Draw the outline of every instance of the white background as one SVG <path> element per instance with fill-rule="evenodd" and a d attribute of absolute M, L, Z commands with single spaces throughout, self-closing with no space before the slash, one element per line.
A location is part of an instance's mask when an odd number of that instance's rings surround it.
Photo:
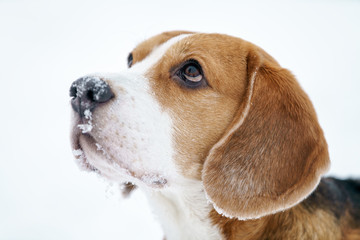
<path fill-rule="evenodd" d="M 360 1 L 341 0 L 307 1 L 220 1 L 216 2 L 184 0 L 176 1 L 74 1 L 70 0 L 54 1 L 38 1 L 0 0 L 0 208 L 0 239 L 47 239 L 162 239 L 162 233 L 150 210 L 142 193 L 138 190 L 129 200 L 121 200 L 116 188 L 92 174 L 80 172 L 73 160 L 69 143 L 70 111 L 68 92 L 71 82 L 85 74 L 96 72 L 115 72 L 126 68 L 126 57 L 133 47 L 146 38 L 166 30 L 189 30 L 205 32 L 219 32 L 237 36 L 250 41 L 262 47 L 296 75 L 300 83 L 313 101 L 328 141 L 332 162 L 330 174 L 341 177 L 360 176 L 360 72 Z"/>

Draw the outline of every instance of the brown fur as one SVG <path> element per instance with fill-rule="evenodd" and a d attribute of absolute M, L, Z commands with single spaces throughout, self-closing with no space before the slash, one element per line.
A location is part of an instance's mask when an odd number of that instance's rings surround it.
<path fill-rule="evenodd" d="M 253 91 L 249 102 L 244 101 L 244 105 L 250 105 L 248 114 L 242 119 L 245 106 L 241 107 L 233 121 L 233 126 L 243 119 L 242 124 L 234 130 L 230 125 L 231 135 L 225 137 L 221 144 L 212 149 L 205 163 L 203 174 L 203 180 L 206 191 L 214 203 L 228 214 L 242 219 L 259 217 L 285 209 L 292 206 L 309 194 L 317 185 L 321 175 L 326 171 L 329 164 L 327 145 L 310 101 L 290 73 L 271 62 L 259 60 L 259 54 L 251 52 L 248 58 L 252 59 L 257 54 L 255 63 L 258 67 L 251 67 L 253 59 L 248 62 L 249 68 L 258 69 L 256 73 L 248 70 L 249 75 L 256 74 L 253 78 L 249 77 L 249 81 L 254 81 L 254 88 L 247 91 Z M 228 174 L 232 171 L 236 174 Z M 221 187 L 223 191 L 217 191 Z"/>
<path fill-rule="evenodd" d="M 214 210 L 210 213 L 215 224 L 219 225 L 227 239 L 316 239 L 333 240 L 338 239 L 347 240 L 360 239 L 360 201 L 359 203 L 360 195 L 353 192 L 357 189 L 349 180 L 339 180 L 331 178 L 323 178 L 316 191 L 301 203 L 283 212 L 263 217 L 259 219 L 240 221 L 236 219 L 230 219 L 220 215 Z"/>
<path fill-rule="evenodd" d="M 235 218 L 231 219 L 220 215 L 214 210 L 210 213 L 213 223 L 219 227 L 227 239 L 342 239 L 355 239 L 359 231 L 353 228 L 340 227 L 339 220 L 326 209 L 317 208 L 310 213 L 300 202 L 313 191 L 329 164 L 327 145 L 320 127 L 312 104 L 291 73 L 281 67 L 273 58 L 260 48 L 241 39 L 219 34 L 194 34 L 171 47 L 162 58 L 146 75 L 151 81 L 153 93 L 162 106 L 173 118 L 175 129 L 174 133 L 176 149 L 175 160 L 182 174 L 187 177 L 203 181 L 206 192 L 214 204 Z M 179 85 L 171 76 L 179 64 L 190 59 L 195 59 L 200 63 L 209 87 L 198 89 L 188 89 Z M 150 39 L 141 44 L 133 51 L 134 63 L 145 58 L 153 48 L 173 37 L 186 32 L 176 31 L 161 34 Z M 240 221 L 236 219 L 259 218 L 255 220 Z"/>
<path fill-rule="evenodd" d="M 225 130 L 231 122 L 239 105 L 239 100 L 243 95 L 245 88 L 245 82 L 241 80 L 246 76 L 246 60 L 244 56 L 247 47 L 230 49 L 225 55 L 221 49 L 227 46 L 237 46 L 233 44 L 239 39 L 217 35 L 217 41 L 212 41 L 215 37 L 200 34 L 189 37 L 189 41 L 181 41 L 171 48 L 153 69 L 148 74 L 149 78 L 153 80 L 153 87 L 155 96 L 163 106 L 165 110 L 169 110 L 174 119 L 176 144 L 178 153 L 175 157 L 183 175 L 191 178 L 200 179 L 203 163 L 211 147 L 218 141 Z M 184 61 L 189 59 L 195 59 L 202 65 L 205 75 L 211 87 L 193 91 L 179 86 L 171 77 L 171 73 L 168 69 L 173 69 Z M 243 70 L 239 69 L 240 65 L 233 65 L 229 64 L 229 68 L 221 68 L 223 61 L 230 62 L 242 63 Z M 223 83 L 227 79 L 232 78 L 235 76 L 234 82 Z M 245 46 L 248 43 L 242 42 Z M 212 48 L 212 52 L 207 50 Z"/>
<path fill-rule="evenodd" d="M 283 212 L 277 214 L 266 216 L 262 218 L 253 220 L 241 221 L 227 218 L 219 215 L 213 210 L 211 214 L 213 221 L 217 223 L 223 231 L 227 239 L 231 240 L 235 240 L 239 239 L 243 240 L 258 239 L 285 239 L 321 239 L 332 240 L 341 239 L 341 230 L 335 218 L 327 212 L 322 210 L 317 210 L 317 212 L 311 215 L 300 205 Z"/>

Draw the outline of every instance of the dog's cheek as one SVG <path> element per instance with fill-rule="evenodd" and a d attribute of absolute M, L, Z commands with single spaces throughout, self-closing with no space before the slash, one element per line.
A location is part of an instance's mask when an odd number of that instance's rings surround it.
<path fill-rule="evenodd" d="M 174 160 L 182 175 L 188 178 L 200 180 L 204 161 L 211 147 L 215 144 L 225 131 L 226 127 L 230 125 L 234 113 L 238 103 L 234 100 L 210 91 L 189 97 L 185 97 L 188 101 L 186 105 L 183 101 L 175 102 L 170 112 L 175 127 L 174 130 L 175 153 Z M 192 104 L 193 101 L 197 101 L 196 104 Z"/>

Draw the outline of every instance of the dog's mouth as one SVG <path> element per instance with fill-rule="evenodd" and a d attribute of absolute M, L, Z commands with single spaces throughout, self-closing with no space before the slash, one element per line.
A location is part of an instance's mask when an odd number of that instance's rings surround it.
<path fill-rule="evenodd" d="M 130 164 L 126 162 L 126 159 L 119 159 L 119 157 L 113 156 L 111 151 L 111 147 L 102 144 L 92 133 L 94 126 L 91 121 L 91 117 L 87 119 L 76 119 L 72 130 L 71 141 L 73 152 L 76 162 L 81 170 L 94 172 L 112 181 L 119 182 L 119 183 L 130 182 L 139 185 L 145 184 L 147 186 L 154 188 L 162 188 L 166 186 L 168 182 L 167 179 L 159 174 L 150 173 L 146 171 L 138 169 L 134 169 Z"/>
<path fill-rule="evenodd" d="M 72 147 L 73 151 L 72 152 L 75 158 L 76 162 L 81 170 L 88 171 L 92 171 L 100 173 L 100 171 L 92 165 L 89 163 L 83 150 L 80 144 L 80 134 L 76 134 L 76 135 L 72 137 Z"/>

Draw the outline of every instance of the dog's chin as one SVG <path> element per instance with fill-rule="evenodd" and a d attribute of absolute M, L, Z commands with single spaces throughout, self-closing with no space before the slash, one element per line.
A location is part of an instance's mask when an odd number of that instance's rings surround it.
<path fill-rule="evenodd" d="M 167 179 L 158 174 L 148 173 L 143 173 L 143 171 L 137 171 L 120 159 L 110 155 L 106 150 L 106 146 L 101 145 L 91 134 L 82 132 L 75 128 L 72 134 L 72 142 L 73 154 L 80 169 L 85 171 L 96 172 L 101 176 L 113 182 L 122 183 L 132 183 L 141 186 L 159 189 L 166 187 L 168 183 Z"/>

